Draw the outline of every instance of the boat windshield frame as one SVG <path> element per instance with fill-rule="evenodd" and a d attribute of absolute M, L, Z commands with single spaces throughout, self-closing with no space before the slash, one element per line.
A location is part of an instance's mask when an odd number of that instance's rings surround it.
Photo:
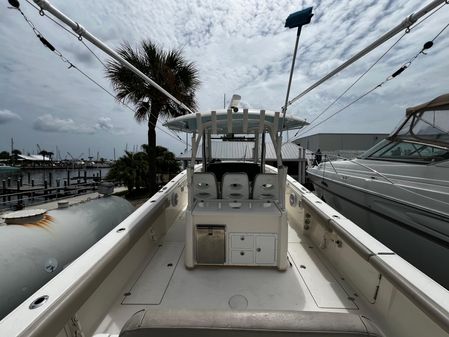
<path fill-rule="evenodd" d="M 383 140 L 367 151 L 358 157 L 359 159 L 389 161 L 410 163 L 417 164 L 430 164 L 449 160 L 449 150 L 443 147 L 432 145 L 425 143 L 398 139 L 394 140 L 388 138 Z"/>
<path fill-rule="evenodd" d="M 390 135 L 387 139 L 394 141 L 398 141 L 411 142 L 425 144 L 435 147 L 449 150 L 449 93 L 438 97 L 431 101 L 415 107 L 408 108 L 406 111 L 406 116 L 400 124 Z"/>

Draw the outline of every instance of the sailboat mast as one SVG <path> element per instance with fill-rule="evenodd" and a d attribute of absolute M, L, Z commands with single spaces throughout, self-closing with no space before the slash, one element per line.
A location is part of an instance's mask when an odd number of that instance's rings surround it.
<path fill-rule="evenodd" d="M 41 9 L 49 12 L 72 29 L 80 37 L 84 38 L 90 42 L 134 73 L 142 79 L 165 95 L 182 108 L 193 114 L 193 111 L 163 88 L 122 57 L 116 52 L 88 31 L 78 23 L 69 18 L 46 0 L 33 0 Z"/>

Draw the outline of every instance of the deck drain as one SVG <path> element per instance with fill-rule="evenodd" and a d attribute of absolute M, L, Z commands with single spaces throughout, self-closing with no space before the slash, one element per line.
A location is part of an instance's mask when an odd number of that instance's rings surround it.
<path fill-rule="evenodd" d="M 248 306 L 248 301 L 246 297 L 242 295 L 234 295 L 229 299 L 228 303 L 230 308 L 232 309 L 239 310 L 246 309 Z"/>

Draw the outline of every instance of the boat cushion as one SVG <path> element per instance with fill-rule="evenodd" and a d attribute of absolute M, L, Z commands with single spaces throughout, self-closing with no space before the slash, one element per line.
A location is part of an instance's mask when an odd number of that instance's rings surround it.
<path fill-rule="evenodd" d="M 193 175 L 193 195 L 196 200 L 217 199 L 218 195 L 217 182 L 214 173 L 205 173 L 195 172 Z"/>
<path fill-rule="evenodd" d="M 279 179 L 277 174 L 258 174 L 255 179 L 254 183 L 253 192 L 253 199 L 260 200 L 260 199 L 277 200 L 279 199 L 279 188 L 278 179 Z"/>
<path fill-rule="evenodd" d="M 223 177 L 222 188 L 222 199 L 230 199 L 234 200 L 245 199 L 249 199 L 249 184 L 248 175 L 245 173 L 225 173 Z"/>
<path fill-rule="evenodd" d="M 376 326 L 367 318 L 353 314 L 343 313 L 300 311 L 280 311 L 194 310 L 151 309 L 138 311 L 127 321 L 120 333 L 119 337 L 173 337 L 177 336 L 190 337 L 235 337 L 267 337 L 300 336 L 326 337 L 331 336 L 346 337 L 369 336 L 382 336 Z"/>

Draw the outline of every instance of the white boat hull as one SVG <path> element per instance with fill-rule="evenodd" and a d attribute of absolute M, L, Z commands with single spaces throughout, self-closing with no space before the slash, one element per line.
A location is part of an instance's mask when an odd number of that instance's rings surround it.
<path fill-rule="evenodd" d="M 327 203 L 350 219 L 370 234 L 445 287 L 449 289 L 449 270 L 443 261 L 449 261 L 449 238 L 447 234 L 449 219 L 439 214 L 419 209 L 401 200 L 393 199 L 377 193 L 326 178 L 310 175 L 314 185 L 317 195 Z M 443 229 L 447 232 L 438 229 Z"/>
<path fill-rule="evenodd" d="M 187 193 L 185 172 L 177 177 L 78 259 L 23 303 L 0 323 L 0 336 L 49 336 L 68 337 L 76 335 L 93 336 L 129 336 L 155 332 L 162 336 L 179 327 L 186 335 L 198 330 L 198 320 L 204 320 L 199 328 L 239 331 L 251 329 L 256 333 L 273 328 L 279 336 L 303 329 L 318 336 L 340 336 L 343 332 L 356 336 L 395 336 L 420 337 L 425 335 L 443 337 L 449 332 L 449 293 L 383 245 L 289 177 L 285 194 L 289 226 L 288 231 L 288 269 L 281 272 L 275 268 L 206 266 L 189 269 L 184 266 Z M 367 331 L 361 324 L 358 329 L 351 323 L 368 317 L 374 326 Z M 140 309 L 148 313 L 142 325 L 134 326 L 136 314 Z M 29 305 L 44 296 L 48 296 L 37 309 L 31 309 Z M 153 317 L 162 317 L 167 325 L 158 330 L 159 320 L 153 321 Z M 253 320 L 243 322 L 239 318 L 249 314 Z M 231 321 L 225 322 L 227 316 Z"/>

